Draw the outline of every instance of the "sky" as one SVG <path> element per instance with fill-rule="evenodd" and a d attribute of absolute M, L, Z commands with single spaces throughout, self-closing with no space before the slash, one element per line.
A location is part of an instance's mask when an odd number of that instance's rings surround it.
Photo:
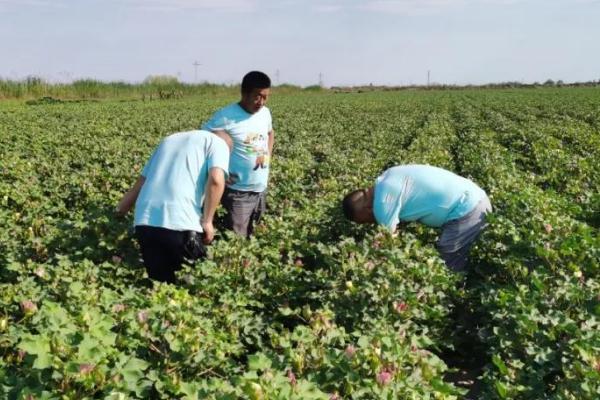
<path fill-rule="evenodd" d="M 543 82 L 549 79 L 570 82 L 600 80 L 600 0 L 221 0 L 0 0 L 0 78 L 17 80 L 32 74 L 53 82 L 65 82 L 85 78 L 112 81 L 140 82 L 150 75 L 172 75 L 185 82 L 239 83 L 247 71 L 260 70 L 270 75 L 274 84 L 287 83 L 304 86 L 322 83 L 326 86 L 427 84 L 428 74 L 431 83 L 450 84 L 478 84 L 510 81 Z"/>

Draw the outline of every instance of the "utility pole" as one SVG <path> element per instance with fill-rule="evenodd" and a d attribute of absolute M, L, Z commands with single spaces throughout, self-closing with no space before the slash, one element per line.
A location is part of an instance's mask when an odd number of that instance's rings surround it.
<path fill-rule="evenodd" d="M 322 87 L 323 87 L 323 75 L 320 71 L 319 76 L 319 86 Z"/>
<path fill-rule="evenodd" d="M 198 63 L 198 61 L 194 61 L 194 63 L 192 64 L 195 68 L 195 78 L 194 83 L 197 83 L 197 71 L 198 67 L 202 65 L 201 63 Z"/>
<path fill-rule="evenodd" d="M 427 73 L 427 86 L 430 86 L 430 70 L 428 70 Z"/>
<path fill-rule="evenodd" d="M 276 85 L 279 86 L 280 82 L 280 71 L 281 70 L 277 69 L 275 74 L 276 80 Z"/>

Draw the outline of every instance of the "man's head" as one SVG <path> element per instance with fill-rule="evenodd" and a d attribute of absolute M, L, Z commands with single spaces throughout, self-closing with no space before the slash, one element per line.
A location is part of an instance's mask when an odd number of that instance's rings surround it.
<path fill-rule="evenodd" d="M 244 75 L 241 86 L 241 93 L 242 97 L 240 104 L 246 111 L 253 114 L 259 111 L 266 103 L 270 94 L 271 81 L 267 75 L 259 71 L 252 71 Z"/>
<path fill-rule="evenodd" d="M 373 211 L 374 188 L 370 188 L 366 189 L 362 189 L 353 191 L 344 197 L 342 204 L 344 215 L 350 220 L 357 223 L 374 223 L 375 219 Z"/>

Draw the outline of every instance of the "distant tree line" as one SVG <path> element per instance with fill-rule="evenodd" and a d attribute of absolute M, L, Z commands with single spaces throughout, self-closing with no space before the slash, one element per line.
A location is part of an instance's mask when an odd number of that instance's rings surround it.
<path fill-rule="evenodd" d="M 164 75 L 148 76 L 142 83 L 132 83 L 120 81 L 106 82 L 93 79 L 81 79 L 68 83 L 51 83 L 39 77 L 31 76 L 21 80 L 0 79 L 0 99 L 14 99 L 47 97 L 67 99 L 133 98 L 146 100 L 179 98 L 192 95 L 223 94 L 237 94 L 239 86 L 206 83 L 196 84 L 181 83 L 176 77 Z"/>
<path fill-rule="evenodd" d="M 91 99 L 114 98 L 131 98 L 143 100 L 150 100 L 173 99 L 196 95 L 237 95 L 239 91 L 239 85 L 214 84 L 206 82 L 198 84 L 181 83 L 176 77 L 168 75 L 153 75 L 147 77 L 142 83 L 132 83 L 121 81 L 106 82 L 93 79 L 81 79 L 68 83 L 51 83 L 39 77 L 32 76 L 19 80 L 0 78 L 0 99 Z M 288 84 L 282 84 L 274 87 L 274 91 L 281 93 L 286 92 L 306 91 L 311 92 L 320 91 L 347 92 L 382 91 L 399 90 L 449 90 L 479 88 L 488 89 L 555 87 L 600 87 L 600 80 L 594 81 L 566 83 L 561 80 L 549 79 L 544 82 L 525 83 L 512 81 L 479 85 L 450 85 L 446 84 L 387 86 L 366 85 L 362 86 L 337 86 L 327 89 L 318 85 L 304 87 Z"/>
<path fill-rule="evenodd" d="M 596 80 L 581 82 L 574 82 L 566 83 L 562 80 L 556 80 L 549 79 L 542 83 L 538 82 L 526 83 L 515 81 L 511 81 L 495 83 L 489 83 L 476 85 L 472 84 L 463 85 L 445 84 L 433 83 L 429 85 L 413 85 L 391 86 L 366 85 L 360 86 L 338 86 L 329 88 L 336 92 L 356 92 L 379 91 L 408 90 L 449 90 L 472 89 L 500 89 L 523 88 L 565 87 L 600 87 L 600 79 Z"/>

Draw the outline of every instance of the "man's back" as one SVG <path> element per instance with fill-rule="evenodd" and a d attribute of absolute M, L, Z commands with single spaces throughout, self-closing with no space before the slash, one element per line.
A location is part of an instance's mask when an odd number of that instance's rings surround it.
<path fill-rule="evenodd" d="M 201 213 L 202 198 L 209 168 L 213 166 L 220 166 L 227 172 L 228 149 L 224 141 L 209 132 L 203 131 L 191 131 L 173 134 L 167 137 L 161 142 L 142 171 L 145 181 L 136 203 L 135 212 L 135 225 L 145 225 L 161 227 L 176 230 L 187 230 L 202 231 L 199 220 Z"/>
<path fill-rule="evenodd" d="M 441 168 L 425 165 L 405 165 L 388 169 L 378 178 L 375 187 L 375 194 L 373 208 L 375 217 L 379 223 L 391 229 L 400 221 L 419 221 L 429 226 L 439 227 L 450 220 L 460 218 L 472 210 L 485 195 L 484 191 L 471 181 Z"/>

